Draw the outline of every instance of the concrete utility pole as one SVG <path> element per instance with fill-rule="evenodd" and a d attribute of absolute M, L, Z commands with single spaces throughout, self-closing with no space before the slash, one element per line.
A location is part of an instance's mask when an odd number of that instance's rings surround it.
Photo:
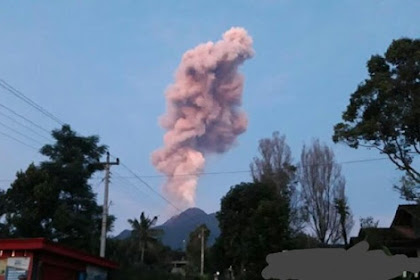
<path fill-rule="evenodd" d="M 202 227 L 201 230 L 201 235 L 200 233 L 201 241 L 201 266 L 200 273 L 202 277 L 204 273 L 204 227 Z"/>
<path fill-rule="evenodd" d="M 106 174 L 105 175 L 105 180 L 104 201 L 103 207 L 102 222 L 101 237 L 100 244 L 100 257 L 105 257 L 106 237 L 107 220 L 108 212 L 108 196 L 109 188 L 110 170 L 110 166 L 113 165 L 118 165 L 119 163 L 119 158 L 116 159 L 116 162 L 110 162 L 110 155 L 108 151 L 107 153 L 107 157 L 106 162 L 101 163 L 99 163 L 104 165 Z"/>

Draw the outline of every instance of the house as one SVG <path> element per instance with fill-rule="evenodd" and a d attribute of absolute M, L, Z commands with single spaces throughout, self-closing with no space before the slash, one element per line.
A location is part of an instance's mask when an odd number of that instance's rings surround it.
<path fill-rule="evenodd" d="M 43 238 L 34 238 L 32 239 L 0 239 L 0 280 L 13 280 L 17 279 L 36 280 L 109 280 L 108 273 L 117 268 L 117 264 L 106 259 L 91 255 L 48 241 Z"/>
<path fill-rule="evenodd" d="M 350 238 L 350 247 L 363 240 L 368 241 L 371 249 L 380 249 L 384 246 L 389 249 L 392 254 L 404 254 L 410 257 L 420 257 L 420 205 L 414 204 L 408 204 L 404 205 L 399 205 L 397 209 L 393 220 L 389 228 L 364 228 L 360 229 L 358 236 Z"/>
<path fill-rule="evenodd" d="M 182 260 L 178 260 L 180 261 L 173 261 L 171 262 L 172 266 L 171 273 L 176 274 L 180 274 L 184 276 L 186 275 L 186 273 L 185 269 L 188 264 L 188 261 Z"/>

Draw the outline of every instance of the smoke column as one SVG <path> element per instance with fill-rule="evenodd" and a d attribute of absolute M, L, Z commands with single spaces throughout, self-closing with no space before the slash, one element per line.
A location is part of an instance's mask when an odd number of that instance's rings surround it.
<path fill-rule="evenodd" d="M 213 153 L 224 153 L 234 144 L 237 136 L 245 131 L 247 126 L 247 117 L 240 109 L 244 80 L 243 76 L 238 73 L 238 67 L 247 59 L 253 57 L 252 39 L 244 28 L 232 28 L 223 34 L 223 39 L 215 43 L 211 42 L 201 44 L 185 53 L 175 75 L 175 82 L 166 90 L 167 112 L 160 119 L 160 125 L 167 131 L 164 136 L 164 146 L 152 153 L 152 162 L 156 169 L 166 175 L 167 179 L 163 189 L 167 195 L 181 207 L 190 207 L 194 205 L 196 189 L 199 175 L 197 173 L 202 172 L 205 164 L 205 155 Z"/>

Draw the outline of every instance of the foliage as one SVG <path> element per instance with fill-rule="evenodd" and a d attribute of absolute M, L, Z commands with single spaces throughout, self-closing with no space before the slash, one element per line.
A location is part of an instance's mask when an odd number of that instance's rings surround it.
<path fill-rule="evenodd" d="M 352 214 L 346 198 L 342 197 L 343 198 L 336 198 L 335 201 L 335 207 L 337 212 L 338 212 L 340 219 L 340 225 L 342 237 L 343 240 L 346 247 L 348 244 L 348 234 L 351 230 L 354 225 L 353 215 Z"/>
<path fill-rule="evenodd" d="M 98 163 L 99 158 L 106 152 L 106 146 L 100 146 L 98 136 L 82 137 L 77 135 L 68 125 L 64 125 L 61 129 L 52 131 L 52 135 L 56 142 L 52 145 L 48 144 L 42 147 L 41 154 L 49 158 L 38 166 L 31 163 L 25 172 L 21 171 L 17 172 L 16 179 L 7 191 L 5 196 L 6 218 L 6 225 L 11 236 L 16 237 L 44 237 L 95 254 L 99 251 L 99 240 L 101 228 L 102 208 L 96 202 L 96 198 L 88 181 L 95 172 L 103 168 Z M 108 231 L 112 229 L 115 218 L 109 215 Z"/>
<path fill-rule="evenodd" d="M 342 116 L 343 122 L 334 125 L 333 142 L 343 142 L 353 148 L 357 148 L 360 146 L 377 149 L 380 153 L 384 154 L 401 170 L 405 172 L 405 177 L 397 187 L 404 198 L 411 201 L 420 199 L 417 189 L 420 185 L 420 170 L 415 168 L 414 160 L 420 153 L 420 39 L 401 38 L 392 42 L 383 56 L 373 54 L 367 63 L 369 78 L 364 81 L 350 97 L 350 102 Z"/>
<path fill-rule="evenodd" d="M 3 238 L 8 236 L 8 230 L 5 223 L 6 216 L 5 197 L 5 192 L 2 190 L 0 190 L 0 238 Z"/>
<path fill-rule="evenodd" d="M 375 221 L 373 217 L 370 216 L 365 218 L 360 218 L 360 228 L 377 228 L 379 223 L 379 220 Z"/>
<path fill-rule="evenodd" d="M 189 274 L 199 274 L 201 266 L 201 235 L 203 229 L 204 235 L 204 248 L 205 252 L 204 265 L 204 269 L 207 270 L 208 264 L 208 257 L 207 255 L 208 251 L 206 246 L 210 233 L 210 231 L 205 224 L 201 224 L 203 225 L 198 226 L 195 230 L 190 233 L 186 249 L 187 261 L 189 262 L 188 269 Z"/>
<path fill-rule="evenodd" d="M 335 243 L 339 241 L 341 237 L 340 230 L 340 216 L 335 206 L 336 199 L 345 199 L 345 180 L 341 173 L 341 167 L 336 163 L 334 154 L 331 148 L 319 142 L 319 140 L 314 140 L 309 147 L 304 146 L 301 155 L 301 161 L 299 165 L 299 180 L 302 190 L 302 198 L 305 204 L 305 210 L 310 219 L 310 225 L 319 240 L 322 244 Z"/>
<path fill-rule="evenodd" d="M 152 267 L 139 264 L 130 266 L 122 267 L 118 270 L 114 271 L 110 274 L 110 279 L 114 279 L 117 280 L 121 279 L 128 280 L 136 280 L 140 279 L 145 280 L 180 280 L 184 278 L 180 275 L 170 273 L 170 266 L 164 269 L 160 267 Z"/>
<path fill-rule="evenodd" d="M 137 242 L 139 249 L 141 253 L 140 258 L 140 262 L 144 264 L 144 255 L 146 250 L 150 249 L 154 249 L 157 239 L 161 233 L 161 231 L 152 227 L 156 224 L 157 220 L 156 216 L 151 219 L 145 216 L 143 211 L 140 216 L 139 220 L 135 219 L 129 219 L 128 221 L 132 228 L 131 239 Z"/>
<path fill-rule="evenodd" d="M 296 166 L 293 165 L 291 151 L 286 142 L 286 137 L 278 132 L 274 132 L 271 138 L 260 139 L 258 148 L 259 156 L 254 158 L 250 166 L 251 171 L 254 182 L 261 183 L 268 185 L 272 185 L 276 187 L 279 194 L 289 205 L 289 210 L 290 230 L 292 235 L 298 234 L 304 228 L 306 217 L 302 215 L 303 213 L 299 197 L 299 192 L 297 188 L 297 181 Z"/>
<path fill-rule="evenodd" d="M 221 210 L 217 213 L 221 234 L 216 243 L 217 251 L 221 253 L 218 268 L 221 272 L 232 265 L 235 274 L 250 277 L 253 275 L 259 275 L 266 264 L 265 259 L 267 254 L 280 251 L 289 248 L 291 244 L 290 239 L 288 212 L 288 206 L 280 196 L 277 191 L 273 186 L 260 183 L 242 183 L 235 186 L 222 198 L 221 205 Z"/>

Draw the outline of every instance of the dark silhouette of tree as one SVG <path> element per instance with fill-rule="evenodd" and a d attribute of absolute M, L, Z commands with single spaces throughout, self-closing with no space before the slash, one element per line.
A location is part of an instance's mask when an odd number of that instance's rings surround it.
<path fill-rule="evenodd" d="M 334 125 L 333 142 L 342 142 L 353 148 L 364 147 L 373 148 L 386 155 L 397 168 L 406 173 L 399 186 L 395 186 L 400 192 L 403 198 L 410 201 L 419 201 L 420 171 L 415 167 L 414 158 L 420 156 L 420 39 L 401 38 L 392 42 L 383 56 L 374 54 L 367 63 L 369 77 L 357 87 L 356 91 L 351 95 L 349 104 L 342 116 L 343 122 Z"/>
<path fill-rule="evenodd" d="M 290 247 L 290 237 L 287 205 L 279 195 L 275 188 L 261 183 L 242 183 L 235 186 L 222 198 L 221 205 L 221 209 L 217 214 L 221 233 L 215 245 L 215 252 L 219 252 L 218 261 L 218 269 L 228 269 L 231 265 L 235 275 L 243 277 L 259 277 L 262 270 L 266 264 L 265 259 L 266 255 L 273 252 L 277 252 Z"/>
<path fill-rule="evenodd" d="M 320 143 L 319 140 L 314 140 L 309 147 L 304 146 L 301 155 L 301 161 L 299 165 L 299 180 L 302 190 L 302 198 L 305 204 L 304 208 L 307 214 L 310 218 L 310 225 L 319 240 L 322 244 L 335 243 L 341 238 L 340 229 L 340 216 L 335 206 L 336 199 L 345 199 L 345 179 L 341 173 L 341 167 L 336 163 L 334 154 L 331 148 Z"/>
<path fill-rule="evenodd" d="M 345 197 L 343 198 L 339 198 L 335 200 L 335 206 L 340 218 L 340 224 L 342 237 L 345 245 L 346 247 L 348 244 L 348 233 L 350 232 L 354 225 L 354 220 L 349 206 L 346 198 Z"/>
<path fill-rule="evenodd" d="M 135 219 L 129 219 L 128 221 L 132 228 L 131 237 L 138 242 L 139 249 L 141 253 L 140 258 L 141 263 L 144 263 L 144 254 L 147 249 L 152 249 L 156 243 L 158 236 L 162 232 L 158 229 L 152 228 L 156 223 L 158 218 L 156 216 L 151 219 L 145 215 L 143 211 L 140 216 L 139 220 Z"/>
<path fill-rule="evenodd" d="M 210 231 L 205 224 L 201 224 L 203 225 L 198 226 L 195 230 L 190 233 L 188 241 L 186 248 L 186 253 L 187 259 L 189 263 L 189 272 L 196 274 L 200 273 L 201 263 L 201 234 L 203 228 L 204 234 L 204 251 L 205 255 L 204 262 L 205 271 L 208 263 L 209 256 L 207 254 L 208 250 L 207 249 L 207 244 L 210 233 Z"/>
<path fill-rule="evenodd" d="M 54 130 L 52 133 L 55 143 L 43 146 L 40 151 L 47 159 L 38 166 L 31 164 L 25 172 L 21 171 L 17 172 L 16 179 L 6 193 L 4 198 L 6 210 L 6 227 L 10 235 L 16 237 L 44 237 L 95 254 L 99 251 L 99 239 L 101 230 L 102 208 L 96 201 L 96 197 L 88 181 L 96 171 L 104 169 L 98 162 L 107 149 L 105 145 L 99 145 L 99 136 L 81 137 L 74 132 L 69 125 L 63 125 L 61 129 Z M 115 218 L 109 215 L 107 231 L 111 230 Z"/>
<path fill-rule="evenodd" d="M 254 182 L 262 183 L 266 185 L 270 185 L 274 186 L 281 197 L 288 203 L 291 235 L 295 235 L 299 233 L 303 230 L 307 218 L 303 215 L 302 206 L 299 197 L 299 191 L 297 188 L 297 169 L 295 165 L 293 165 L 291 151 L 286 142 L 286 137 L 278 132 L 274 132 L 271 138 L 264 138 L 259 141 L 258 149 L 259 153 L 258 157 L 255 157 L 250 165 L 251 172 Z"/>
<path fill-rule="evenodd" d="M 373 217 L 370 216 L 365 218 L 360 218 L 360 228 L 377 228 L 379 223 L 379 220 L 375 221 Z"/>

